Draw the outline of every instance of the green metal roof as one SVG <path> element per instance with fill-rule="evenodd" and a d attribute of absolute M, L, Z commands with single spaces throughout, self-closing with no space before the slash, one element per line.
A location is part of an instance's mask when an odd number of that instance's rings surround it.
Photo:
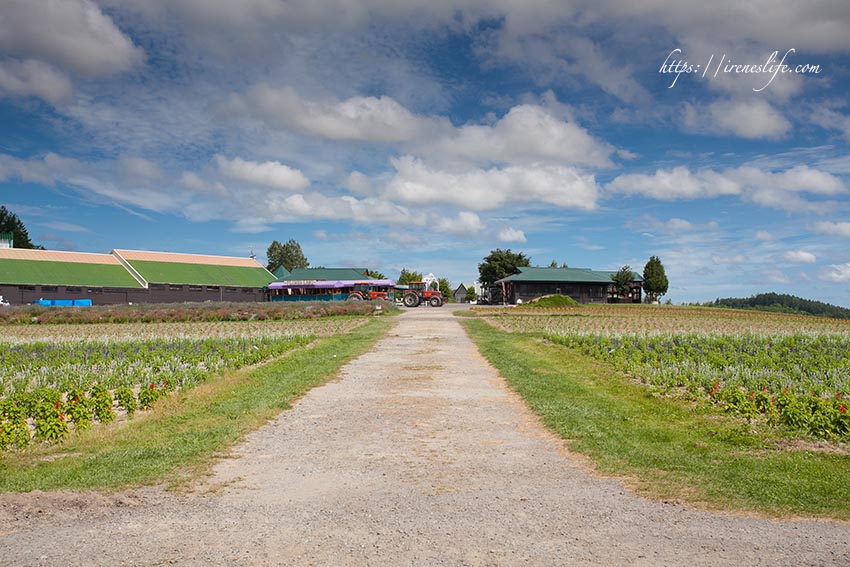
<path fill-rule="evenodd" d="M 539 267 L 529 267 L 521 271 L 521 273 L 506 277 L 498 282 L 552 282 L 575 283 L 603 283 L 608 284 L 612 283 L 611 277 L 617 271 L 602 271 L 580 268 L 561 268 Z M 643 281 L 642 277 L 634 271 L 635 281 Z"/>
<path fill-rule="evenodd" d="M 5 284 L 22 285 L 52 285 L 141 288 L 141 284 L 122 266 L 118 264 L 93 264 L 72 262 L 14 259 L 1 258 L 0 263 L 0 281 Z"/>
<path fill-rule="evenodd" d="M 280 279 L 286 276 L 290 273 L 285 267 L 281 265 L 275 271 L 274 269 L 273 275 L 274 275 L 276 279 Z"/>
<path fill-rule="evenodd" d="M 247 267 L 191 263 L 163 262 L 144 260 L 127 260 L 129 264 L 149 283 L 157 283 L 224 286 L 249 287 L 262 288 L 270 283 L 274 277 L 266 269 L 260 266 L 255 268 Z"/>
<path fill-rule="evenodd" d="M 293 271 L 276 281 L 326 281 L 349 280 L 369 280 L 374 279 L 365 274 L 369 271 L 365 268 L 295 268 Z"/>

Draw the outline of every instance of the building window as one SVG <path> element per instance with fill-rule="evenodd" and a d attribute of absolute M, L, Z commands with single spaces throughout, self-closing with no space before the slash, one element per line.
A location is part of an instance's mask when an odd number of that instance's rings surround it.
<path fill-rule="evenodd" d="M 55 286 L 46 286 L 42 285 L 41 287 L 41 291 L 44 292 L 57 292 L 59 287 Z"/>
<path fill-rule="evenodd" d="M 183 285 L 178 285 L 172 284 L 170 285 L 169 286 L 169 290 L 172 291 L 183 291 Z"/>

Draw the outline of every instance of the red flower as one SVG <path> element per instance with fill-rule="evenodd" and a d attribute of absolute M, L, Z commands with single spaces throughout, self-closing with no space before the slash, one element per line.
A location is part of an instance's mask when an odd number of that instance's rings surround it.
<path fill-rule="evenodd" d="M 59 409 L 60 407 L 60 402 L 58 401 L 57 400 L 54 404 L 55 409 Z"/>
<path fill-rule="evenodd" d="M 841 404 L 843 405 L 839 406 L 838 411 L 843 414 L 846 413 L 847 409 L 845 404 Z"/>
<path fill-rule="evenodd" d="M 151 383 L 149 387 L 149 389 L 154 390 L 155 388 L 155 384 Z"/>

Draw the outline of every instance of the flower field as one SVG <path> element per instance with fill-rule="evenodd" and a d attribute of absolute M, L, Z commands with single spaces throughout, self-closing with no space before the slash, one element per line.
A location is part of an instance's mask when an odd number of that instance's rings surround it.
<path fill-rule="evenodd" d="M 724 310 L 635 306 L 585 306 L 556 312 L 541 313 L 530 310 L 479 310 L 477 314 L 498 328 L 513 333 L 539 334 L 554 343 L 575 349 L 633 375 L 646 384 L 668 395 L 675 394 L 706 402 L 749 419 L 763 419 L 770 423 L 820 438 L 850 440 L 850 322 L 802 316 Z"/>
<path fill-rule="evenodd" d="M 0 451 L 13 447 L 23 447 L 34 441 L 59 441 L 73 430 L 87 429 L 95 421 L 110 423 L 120 411 L 131 417 L 137 409 L 147 409 L 159 398 L 175 390 L 190 388 L 223 371 L 260 363 L 319 337 L 343 334 L 367 322 L 368 317 L 301 318 L 293 321 L 211 321 L 172 323 L 0 325 Z"/>
<path fill-rule="evenodd" d="M 813 334 L 830 334 L 850 336 L 850 321 L 822 318 L 803 315 L 789 315 L 739 310 L 668 306 L 622 305 L 586 305 L 581 307 L 558 309 L 538 309 L 526 307 L 509 309 L 489 308 L 478 308 L 473 311 L 503 331 L 527 333 L 560 332 L 587 333 L 597 335 L 637 335 L 641 336 L 672 333 L 676 334 L 689 333 L 720 335 L 748 334 L 763 335 L 785 335 L 798 333 Z"/>

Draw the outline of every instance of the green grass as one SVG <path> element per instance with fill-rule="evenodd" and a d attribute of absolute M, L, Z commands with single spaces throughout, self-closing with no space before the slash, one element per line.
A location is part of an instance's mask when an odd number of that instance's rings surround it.
<path fill-rule="evenodd" d="M 0 271 L 5 284 L 34 285 L 98 286 L 140 288 L 141 286 L 122 265 L 91 264 L 67 262 L 32 260 L 2 259 L 0 263 Z"/>
<path fill-rule="evenodd" d="M 544 424 L 566 440 L 571 450 L 589 456 L 600 473 L 621 476 L 640 493 L 659 498 L 676 499 L 706 508 L 758 513 L 773 516 L 810 516 L 850 520 L 850 456 L 792 448 L 765 434 L 754 434 L 746 423 L 704 408 L 692 407 L 680 402 L 652 396 L 651 391 L 614 370 L 611 365 L 595 361 L 575 351 L 545 342 L 536 336 L 501 333 L 483 321 L 465 320 L 464 324 L 482 352 L 541 419 Z"/>
<path fill-rule="evenodd" d="M 128 262 L 147 282 L 178 284 L 227 286 L 256 287 L 263 287 L 274 281 L 274 277 L 261 267 L 254 268 L 237 266 L 224 266 L 201 264 L 134 260 Z"/>
<path fill-rule="evenodd" d="M 377 319 L 346 334 L 320 340 L 305 348 L 298 349 L 264 366 L 225 374 L 187 392 L 173 395 L 158 402 L 153 411 L 124 423 L 85 430 L 59 446 L 33 448 L 19 453 L 10 453 L 0 457 L 0 492 L 63 489 L 117 489 L 161 482 L 176 486 L 186 483 L 207 471 L 215 459 L 249 432 L 264 424 L 314 387 L 334 377 L 344 363 L 368 350 L 389 328 L 390 322 Z"/>

